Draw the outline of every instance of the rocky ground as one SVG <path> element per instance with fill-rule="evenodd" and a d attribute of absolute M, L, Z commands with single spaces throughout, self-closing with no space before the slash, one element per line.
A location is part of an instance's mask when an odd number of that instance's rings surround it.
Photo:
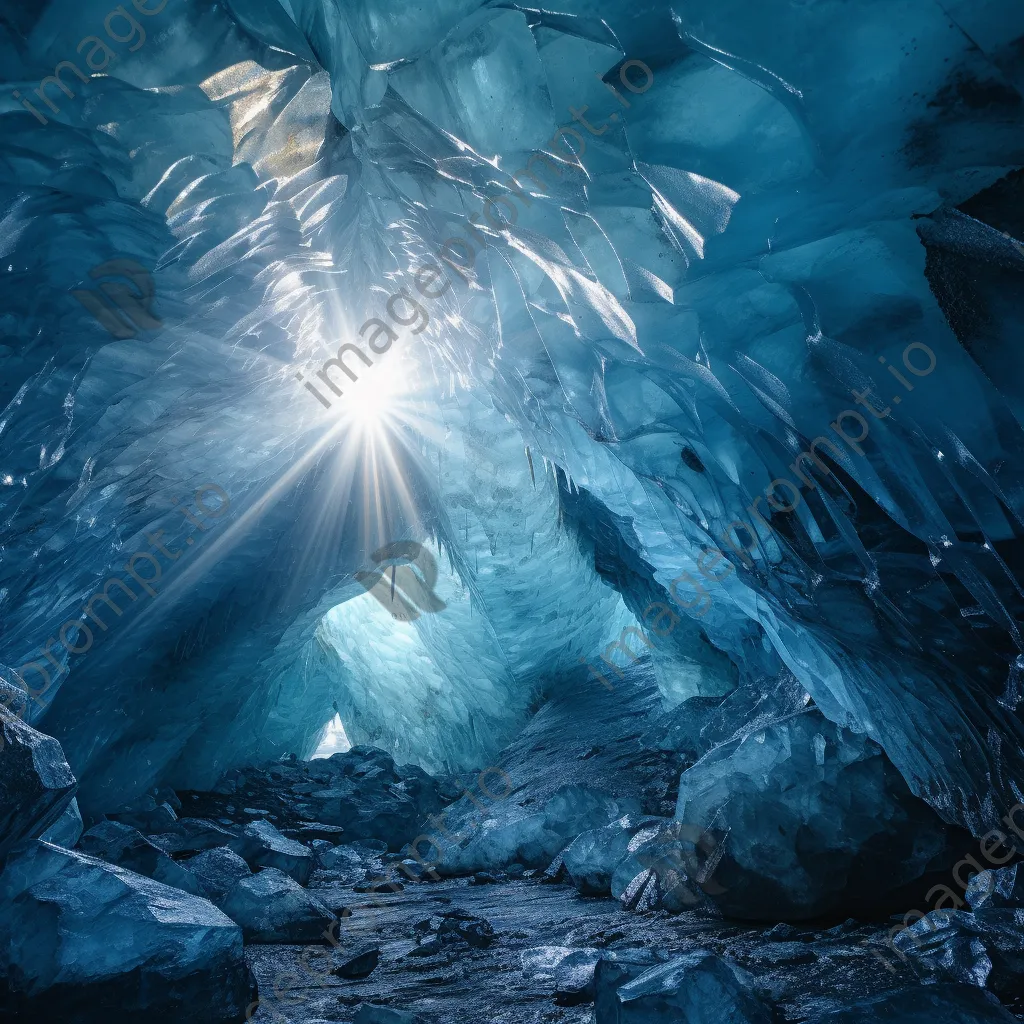
<path fill-rule="evenodd" d="M 888 923 L 847 923 L 826 931 L 748 926 L 688 913 L 638 916 L 624 911 L 614 899 L 581 897 L 572 886 L 547 884 L 535 879 L 476 885 L 463 878 L 410 886 L 400 893 L 366 895 L 314 875 L 310 889 L 352 912 L 338 931 L 339 946 L 250 946 L 246 952 L 262 994 L 255 1022 L 279 1020 L 307 1024 L 318 1020 L 350 1022 L 359 1003 L 368 1002 L 414 1012 L 432 1024 L 590 1022 L 594 1013 L 593 999 L 584 989 L 587 962 L 614 952 L 650 951 L 663 958 L 703 948 L 736 959 L 778 1004 L 783 1020 L 797 1022 L 815 1014 L 916 979 L 885 946 Z M 454 911 L 463 911 L 488 921 L 495 937 L 485 949 L 457 942 L 426 958 L 409 955 L 417 948 L 417 923 Z M 329 973 L 332 966 L 369 946 L 380 948 L 379 966 L 365 979 L 343 979 Z M 584 971 L 558 970 L 558 959 L 575 950 Z"/>
<path fill-rule="evenodd" d="M 641 670 L 597 696 L 571 686 L 549 701 L 491 767 L 440 780 L 368 746 L 306 763 L 290 757 L 228 773 L 211 792 L 160 791 L 103 821 L 82 823 L 73 800 L 74 782 L 58 743 L 21 723 L 1 717 L 0 851 L 7 859 L 0 877 L 0 1017 L 77 1024 L 132 1022 L 348 1024 L 542 1024 L 797 1024 L 1010 1024 L 1024 994 L 1024 873 L 1011 866 L 976 877 L 952 913 L 935 910 L 890 941 L 891 911 L 929 905 L 923 892 L 904 895 L 903 880 L 930 887 L 929 872 L 950 881 L 951 834 L 929 808 L 911 796 L 877 747 L 826 722 L 812 706 L 793 709 L 793 694 L 740 693 L 747 706 L 774 706 L 777 713 L 723 741 L 721 719 L 752 721 L 712 702 L 659 717 L 654 681 Z M 710 813 L 696 825 L 679 812 L 707 792 Z"/>

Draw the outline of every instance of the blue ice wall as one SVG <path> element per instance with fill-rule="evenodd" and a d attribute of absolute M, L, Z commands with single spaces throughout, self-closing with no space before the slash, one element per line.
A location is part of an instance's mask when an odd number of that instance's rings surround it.
<path fill-rule="evenodd" d="M 653 646 L 666 701 L 788 667 L 827 716 L 880 742 L 912 787 L 949 818 L 981 830 L 1017 792 L 1021 503 L 1020 278 L 1024 265 L 1018 170 L 1024 163 L 1024 11 L 1007 0 L 809 3 L 805 0 L 557 1 L 544 9 L 453 0 L 427 5 L 361 0 L 338 9 L 301 1 L 143 4 L 101 75 L 34 90 L 104 24 L 106 4 L 52 2 L 3 22 L 0 194 L 3 221 L 0 457 L 2 661 L 39 691 L 30 715 L 60 739 L 82 784 L 83 809 L 102 809 L 167 779 L 195 784 L 254 754 L 313 749 L 324 723 L 343 705 L 357 733 L 432 764 L 481 758 L 521 723 L 532 700 L 589 647 L 594 655 L 653 602 L 670 602 L 686 622 Z M 418 403 L 415 416 L 393 408 L 376 457 L 356 405 L 321 405 L 302 385 L 439 252 L 452 287 L 434 301 L 421 333 L 406 331 L 359 381 L 371 393 L 396 374 Z M 429 544 L 444 567 L 450 611 L 401 628 L 382 620 L 354 577 L 378 546 L 401 537 Z M 115 337 L 74 294 L 113 284 L 89 271 L 111 259 L 132 259 L 152 280 L 150 320 L 137 311 L 136 337 Z M 101 629 L 80 610 L 162 528 L 180 557 L 162 560 L 160 580 Z M 178 509 L 211 482 L 230 497 L 226 514 L 193 524 Z"/>

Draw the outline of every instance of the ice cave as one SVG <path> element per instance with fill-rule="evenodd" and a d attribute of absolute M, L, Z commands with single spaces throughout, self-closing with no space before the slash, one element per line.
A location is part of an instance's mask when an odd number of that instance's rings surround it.
<path fill-rule="evenodd" d="M 1024 1015 L 1024 6 L 1014 0 L 286 0 L 0 0 L 0 1020 L 96 1024 L 1009 1024 Z"/>

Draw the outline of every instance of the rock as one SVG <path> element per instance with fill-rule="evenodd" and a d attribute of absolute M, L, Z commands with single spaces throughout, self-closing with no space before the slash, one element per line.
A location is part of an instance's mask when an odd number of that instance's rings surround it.
<path fill-rule="evenodd" d="M 146 833 L 163 833 L 179 819 L 173 806 L 166 800 L 159 801 L 152 795 L 144 798 L 132 807 L 110 815 L 108 817 Z"/>
<path fill-rule="evenodd" d="M 37 838 L 57 822 L 76 792 L 77 784 L 58 741 L 30 727 L 6 710 L 0 710 L 0 864 L 4 860 L 13 846 L 21 840 Z"/>
<path fill-rule="evenodd" d="M 414 957 L 429 957 L 440 953 L 448 949 L 447 945 L 436 936 L 432 936 L 416 946 L 407 955 Z"/>
<path fill-rule="evenodd" d="M 421 956 L 429 956 L 449 945 L 467 944 L 479 948 L 486 948 L 494 942 L 495 934 L 490 924 L 484 919 L 461 910 L 451 910 L 421 921 L 413 926 L 413 932 L 419 945 L 408 955 Z"/>
<path fill-rule="evenodd" d="M 73 1021 L 77 1024 L 150 1024 L 155 1020 L 186 1020 L 195 1024 L 226 1024 L 245 1020 L 246 1009 L 256 997 L 256 985 L 245 963 L 240 929 L 208 901 L 98 859 L 36 840 L 15 851 L 0 879 L 0 970 L 7 978 L 7 990 L 0 993 L 0 1010 L 22 1014 L 27 1019 Z"/>
<path fill-rule="evenodd" d="M 411 858 L 403 858 L 393 863 L 394 868 L 400 873 L 400 876 L 410 881 L 422 882 L 425 874 L 422 869 L 422 864 Z"/>
<path fill-rule="evenodd" d="M 945 979 L 963 984 L 989 988 L 1001 998 L 1017 999 L 1024 985 L 1024 908 L 991 906 L 986 904 L 973 913 L 949 910 L 932 911 L 895 935 L 892 946 L 926 977 L 936 974 Z"/>
<path fill-rule="evenodd" d="M 823 933 L 824 936 L 833 937 L 837 938 L 856 930 L 861 926 L 855 918 L 849 918 L 839 924 L 827 929 Z"/>
<path fill-rule="evenodd" d="M 592 948 L 572 949 L 555 967 L 553 974 L 554 1000 L 556 1005 L 573 1006 L 595 1001 L 595 976 L 597 963 L 601 960 L 626 964 L 639 973 L 661 962 L 661 958 L 653 951 L 641 949 L 630 949 L 622 951 L 602 951 Z"/>
<path fill-rule="evenodd" d="M 746 955 L 746 959 L 761 969 L 771 969 L 788 966 L 813 963 L 817 960 L 817 956 L 810 944 L 799 942 L 784 942 L 780 941 L 755 948 Z"/>
<path fill-rule="evenodd" d="M 720 1024 L 724 1021 L 734 1024 L 772 1024 L 772 1011 L 754 992 L 752 979 L 732 963 L 706 951 L 696 951 L 649 969 L 615 989 L 615 1000 L 595 1006 L 596 1024 Z"/>
<path fill-rule="evenodd" d="M 201 886 L 191 872 L 177 863 L 134 828 L 118 821 L 108 820 L 100 823 L 89 830 L 81 838 L 78 845 L 80 850 L 87 854 L 195 895 L 203 895 Z"/>
<path fill-rule="evenodd" d="M 62 814 L 53 825 L 38 837 L 44 841 L 65 847 L 70 849 L 75 847 L 81 837 L 83 830 L 83 820 L 75 797 L 70 802 L 65 808 Z"/>
<path fill-rule="evenodd" d="M 557 1005 L 569 1006 L 592 1002 L 594 998 L 594 976 L 595 966 L 602 956 L 600 951 L 593 947 L 577 948 L 557 946 L 543 946 L 521 951 L 520 958 L 524 976 L 534 985 L 550 985 L 554 992 L 554 998 Z"/>
<path fill-rule="evenodd" d="M 718 860 L 706 856 L 702 866 L 699 861 L 701 855 L 715 852 L 713 842 L 688 823 L 656 818 L 650 820 L 630 839 L 627 855 L 615 866 L 611 881 L 611 894 L 618 899 L 625 909 L 638 913 L 659 910 L 676 913 L 693 908 L 707 901 L 706 893 L 721 891 L 713 872 Z"/>
<path fill-rule="evenodd" d="M 236 838 L 235 833 L 207 819 L 193 818 L 178 818 L 165 832 L 149 835 L 149 840 L 169 854 L 190 854 L 227 845 Z"/>
<path fill-rule="evenodd" d="M 478 871 L 499 871 L 507 864 L 518 863 L 528 867 L 545 868 L 573 840 L 583 832 L 602 827 L 627 814 L 640 814 L 640 803 L 632 797 L 620 798 L 585 786 L 573 785 L 557 789 L 538 811 L 527 811 L 515 804 L 498 804 L 488 812 L 495 816 L 484 818 L 477 826 L 466 830 L 465 837 L 456 842 L 434 834 L 434 846 L 441 855 L 434 869 L 441 875 L 470 875 Z"/>
<path fill-rule="evenodd" d="M 568 879 L 568 875 L 564 860 L 564 851 L 559 853 L 543 871 L 540 877 L 543 884 L 560 884 Z"/>
<path fill-rule="evenodd" d="M 379 880 L 357 884 L 353 886 L 353 890 L 358 893 L 395 893 L 404 891 L 404 885 L 395 879 L 390 880 Z"/>
<path fill-rule="evenodd" d="M 423 1018 L 411 1012 L 393 1009 L 389 1007 L 366 1003 L 361 1003 L 358 1007 L 354 1019 L 354 1024 L 423 1024 Z"/>
<path fill-rule="evenodd" d="M 388 852 L 388 845 L 382 841 L 371 839 L 360 839 L 347 844 L 363 857 L 373 857 Z"/>
<path fill-rule="evenodd" d="M 496 884 L 501 880 L 490 872 L 476 872 L 471 878 L 469 884 L 476 885 Z"/>
<path fill-rule="evenodd" d="M 441 920 L 437 930 L 438 937 L 444 942 L 447 938 L 460 939 L 477 948 L 485 948 L 491 945 L 496 936 L 489 922 L 482 918 L 461 910 L 453 910 L 440 915 Z"/>
<path fill-rule="evenodd" d="M 215 787 L 221 807 L 227 807 L 229 797 L 236 802 L 244 801 L 267 808 L 295 838 L 327 838 L 336 842 L 342 831 L 348 839 L 380 840 L 394 852 L 416 835 L 420 821 L 441 809 L 437 781 L 415 765 L 396 766 L 389 753 L 372 747 L 358 746 L 346 752 L 311 761 L 275 761 L 263 767 L 231 770 Z M 306 834 L 295 834 L 312 823 Z"/>
<path fill-rule="evenodd" d="M 693 696 L 665 712 L 644 737 L 645 744 L 659 749 L 678 753 L 685 763 L 692 764 L 716 746 L 763 728 L 767 725 L 803 709 L 806 704 L 806 690 L 787 669 L 775 674 L 744 679 L 726 696 Z"/>
<path fill-rule="evenodd" d="M 293 878 L 276 868 L 267 868 L 259 873 L 236 882 L 224 897 L 221 906 L 225 914 L 240 925 L 246 941 L 261 943 L 291 943 L 314 942 L 321 940 L 334 919 L 330 910 L 311 893 L 301 887 Z"/>
<path fill-rule="evenodd" d="M 900 988 L 857 1002 L 846 1007 L 809 1018 L 806 1024 L 877 1024 L 882 1021 L 897 1024 L 1015 1024 L 1016 1019 L 990 994 L 969 986 L 945 983 Z"/>
<path fill-rule="evenodd" d="M 317 856 L 320 863 L 325 869 L 355 873 L 364 871 L 364 862 L 358 851 L 349 845 L 338 845 L 318 852 Z"/>
<path fill-rule="evenodd" d="M 314 841 L 327 842 L 329 846 L 340 843 L 345 830 L 340 826 L 334 826 L 316 822 L 300 822 L 295 828 L 281 828 L 281 834 L 312 847 Z"/>
<path fill-rule="evenodd" d="M 702 851 L 698 859 L 720 857 L 713 873 L 717 891 L 708 893 L 726 916 L 753 920 L 804 919 L 844 910 L 861 913 L 899 909 L 899 888 L 933 871 L 948 871 L 969 837 L 941 821 L 935 812 L 913 794 L 880 747 L 867 737 L 841 729 L 813 707 L 714 748 L 681 775 L 676 818 L 698 829 L 728 835 L 728 843 L 712 852 Z"/>
<path fill-rule="evenodd" d="M 345 954 L 339 964 L 332 969 L 332 973 L 342 978 L 351 979 L 367 978 L 376 968 L 379 962 L 380 954 L 380 947 L 371 947 L 354 954 Z"/>
<path fill-rule="evenodd" d="M 770 929 L 764 934 L 764 938 L 777 941 L 791 939 L 798 935 L 798 930 L 794 927 L 786 923 L 778 923 Z"/>
<path fill-rule="evenodd" d="M 301 885 L 307 884 L 314 867 L 314 858 L 310 849 L 295 841 L 286 838 L 268 821 L 254 821 L 245 826 L 240 837 L 231 840 L 226 844 L 252 866 L 273 867 L 285 872 Z"/>
<path fill-rule="evenodd" d="M 649 829 L 649 839 L 657 834 L 657 826 L 671 823 L 666 819 L 627 815 L 601 828 L 584 832 L 575 839 L 562 854 L 563 863 L 572 883 L 582 895 L 606 896 L 611 894 L 613 871 L 626 856 L 635 836 Z"/>
<path fill-rule="evenodd" d="M 971 876 L 965 892 L 965 900 L 974 912 L 985 907 L 991 908 L 1024 906 L 1024 871 L 1018 871 L 1018 864 L 1010 867 L 996 870 L 989 869 L 978 872 Z"/>
<path fill-rule="evenodd" d="M 195 877 L 205 897 L 218 905 L 222 902 L 226 894 L 238 881 L 251 876 L 251 872 L 246 862 L 228 847 L 220 847 L 199 854 L 185 861 L 184 865 Z"/>
<path fill-rule="evenodd" d="M 651 951 L 642 948 L 606 953 L 595 965 L 593 977 L 594 1018 L 597 1024 L 619 1024 L 621 1006 L 618 996 L 618 989 L 624 984 L 642 975 L 660 962 L 660 958 Z"/>

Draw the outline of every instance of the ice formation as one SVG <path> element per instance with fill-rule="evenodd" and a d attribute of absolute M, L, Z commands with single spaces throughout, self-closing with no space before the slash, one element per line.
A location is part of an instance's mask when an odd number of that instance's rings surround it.
<path fill-rule="evenodd" d="M 1024 6 L 1007 0 L 546 0 L 545 5 L 477 0 L 135 0 L 115 8 L 98 0 L 7 2 L 0 17 L 0 517 L 1 714 L 0 857 L 22 857 L 24 901 L 47 902 L 34 872 L 65 877 L 58 912 L 92 879 L 109 887 L 87 911 L 105 919 L 119 900 L 145 918 L 169 883 L 190 890 L 181 933 L 205 929 L 234 979 L 212 1012 L 228 1020 L 249 995 L 237 928 L 198 894 L 208 884 L 246 920 L 246 938 L 308 937 L 324 907 L 302 889 L 316 871 L 354 871 L 414 862 L 418 829 L 441 876 L 541 870 L 637 912 L 712 904 L 736 918 L 783 921 L 854 910 L 863 890 L 887 913 L 903 886 L 949 871 L 968 844 L 1013 848 L 1024 787 L 1024 563 L 1024 213 Z M 707 951 L 585 981 L 612 1019 L 676 1011 L 687 971 L 748 1020 L 769 1013 L 740 972 Z M 1015 910 L 1001 906 L 947 921 L 930 959 L 965 984 L 1021 939 Z M 508 793 L 473 807 L 489 770 L 508 780 Z M 967 1019 L 1000 1018 L 973 994 L 952 1000 Z M 259 872 L 217 889 L 233 864 L 225 849 Z M 65 984 L 56 966 L 27 987 Z M 176 947 L 147 932 L 157 961 Z M 984 945 L 986 914 L 1001 936 Z"/>
<path fill-rule="evenodd" d="M 449 1 L 430 11 L 368 0 L 326 18 L 315 5 L 263 1 L 208 7 L 139 3 L 103 75 L 31 89 L 104 23 L 102 3 L 17 12 L 7 23 L 6 77 L 46 120 L 11 98 L 4 115 L 5 171 L 4 660 L 33 693 L 29 716 L 59 738 L 81 779 L 83 811 L 95 813 L 158 784 L 205 785 L 252 754 L 311 753 L 336 710 L 351 733 L 436 769 L 484 761 L 521 726 L 533 701 L 658 601 L 682 620 L 671 636 L 651 639 L 667 699 L 726 692 L 740 675 L 790 670 L 827 717 L 880 743 L 914 790 L 949 819 L 978 829 L 1015 797 L 1018 587 L 1014 573 L 1019 431 L 1008 297 L 981 296 L 982 324 L 946 318 L 960 263 L 1016 274 L 1024 263 L 1008 195 L 975 200 L 1020 163 L 1018 11 L 1013 4 L 908 2 L 898 16 L 868 3 L 837 7 L 776 0 L 751 17 L 747 3 L 564 2 L 542 12 Z M 352 581 L 374 548 L 401 538 L 429 544 L 441 567 L 449 614 L 396 623 Z M 342 341 L 389 347 L 350 384 L 336 367 L 316 377 Z M 332 402 L 327 409 L 295 379 L 298 372 Z"/>

